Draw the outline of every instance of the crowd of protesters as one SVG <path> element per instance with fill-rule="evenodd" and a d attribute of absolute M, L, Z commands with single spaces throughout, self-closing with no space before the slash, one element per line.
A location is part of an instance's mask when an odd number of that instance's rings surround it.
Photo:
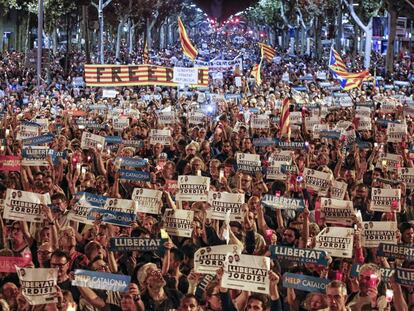
<path fill-rule="evenodd" d="M 237 57 L 240 48 L 247 53 L 241 86 L 236 86 L 233 72 L 226 73 L 221 81 L 211 81 L 208 93 L 240 95 L 237 99 L 209 101 L 204 123 L 196 125 L 188 123 L 188 114 L 202 106 L 197 89 L 181 90 L 170 87 L 121 87 L 116 98 L 102 98 L 102 89 L 73 85 L 76 77 L 82 76 L 85 57 L 82 53 L 71 53 L 69 74 L 65 75 L 63 62 L 56 56 L 52 58 L 41 87 L 37 89 L 35 71 L 27 66 L 23 54 L 16 52 L 6 52 L 0 55 L 1 155 L 22 156 L 22 142 L 17 138 L 21 124 L 45 118 L 49 120 L 48 132 L 56 136 L 49 146 L 51 150 L 67 152 L 67 157 L 49 161 L 47 166 L 22 166 L 20 171 L 0 172 L 0 197 L 5 198 L 7 188 L 50 195 L 52 205 L 42 207 L 43 225 L 0 218 L 1 256 L 31 257 L 31 261 L 26 267 L 58 269 L 57 303 L 31 306 L 22 293 L 17 273 L 0 272 L 1 302 L 2 310 L 173 310 L 339 310 L 413 310 L 414 302 L 413 287 L 399 285 L 393 277 L 385 281 L 381 279 L 381 268 L 412 267 L 411 261 L 377 256 L 376 249 L 363 246 L 361 239 L 362 221 L 396 221 L 398 226 L 398 245 L 414 246 L 414 194 L 412 186 L 401 182 L 396 171 L 381 160 L 385 154 L 399 155 L 398 168 L 414 167 L 410 153 L 414 124 L 409 111 L 413 90 L 410 80 L 414 72 L 414 58 L 404 55 L 396 60 L 395 74 L 375 83 L 367 83 L 351 92 L 352 106 L 324 105 L 333 94 L 332 88 L 323 87 L 317 77 L 318 70 L 327 72 L 327 82 L 331 81 L 326 64 L 306 57 L 290 57 L 280 52 L 272 63 L 263 64 L 262 83 L 259 87 L 247 74 L 259 50 L 250 41 L 236 48 L 231 43 L 218 40 L 215 49 L 228 46 L 227 59 Z M 318 213 L 321 197 L 330 197 L 330 191 L 323 195 L 306 187 L 300 178 L 306 168 L 331 174 L 333 180 L 346 183 L 345 200 L 352 201 L 355 214 L 351 227 L 355 228 L 352 258 L 329 257 L 328 267 L 271 259 L 270 286 L 268 295 L 221 287 L 222 268 L 197 292 L 204 275 L 194 272 L 194 255 L 198 248 L 228 244 L 237 244 L 245 255 L 270 256 L 269 245 L 308 248 L 314 248 L 317 234 L 328 225 Z M 307 149 L 291 150 L 291 160 L 298 170 L 279 180 L 267 179 L 266 172 L 251 174 L 236 169 L 236 153 L 258 154 L 265 168 L 269 159 L 282 150 L 275 145 L 260 147 L 253 144 L 255 138 L 279 138 L 279 122 L 271 122 L 269 130 L 250 129 L 247 114 L 266 114 L 277 119 L 280 115 L 281 103 L 287 96 L 290 100 L 290 112 L 301 111 L 303 118 L 302 124 L 291 125 L 291 140 L 307 142 Z M 128 228 L 107 224 L 97 217 L 92 225 L 79 224 L 67 218 L 76 201 L 76 193 L 85 192 L 115 198 L 131 199 L 132 192 L 136 187 L 162 190 L 162 207 L 159 215 L 138 213 L 136 220 Z M 208 202 L 177 202 L 167 186 L 180 175 L 196 175 L 210 177 L 210 191 L 244 193 L 246 203 L 242 220 L 227 223 L 207 218 Z M 110 239 L 118 236 L 149 238 L 160 238 L 163 230 L 163 215 L 166 208 L 194 210 L 195 214 L 191 238 L 170 236 L 164 246 L 165 252 L 112 252 L 109 247 Z M 126 293 L 72 286 L 73 272 L 80 269 L 129 275 L 132 279 Z M 331 128 L 348 121 L 345 131 L 355 131 L 356 141 L 346 150 L 340 140 L 317 137 L 304 123 L 307 116 L 315 116 Z M 401 212 L 377 212 L 369 207 L 372 187 L 401 189 Z M 150 172 L 150 182 L 121 181 L 115 159 L 119 156 L 149 160 L 144 170 Z M 314 293 L 283 287 L 282 276 L 286 271 L 330 280 L 325 292 Z M 142 140 L 143 144 L 137 147 L 115 145 L 110 148 L 81 149 L 81 139 L 83 131 L 105 136 L 121 135 L 124 140 Z M 149 144 L 149 130 L 166 128 L 157 121 L 158 111 L 176 111 L 177 122 L 168 126 L 172 134 L 170 145 Z M 304 199 L 306 204 L 304 211 L 273 210 L 261 203 L 265 194 Z M 108 112 L 89 109 L 92 104 L 139 111 L 139 115 L 128 115 L 129 127 L 119 131 L 113 129 Z M 174 64 L 183 65 L 181 50 L 177 48 L 161 51 L 152 50 L 150 63 L 169 66 Z M 407 123 L 407 133 L 401 143 L 387 142 L 386 126 L 376 120 L 398 121 Z M 358 120 L 355 116 L 355 104 L 373 102 L 369 115 L 372 125 L 370 130 L 358 130 Z M 78 126 L 73 111 L 85 111 L 88 119 L 107 125 L 97 130 Z M 141 63 L 141 55 L 124 53 L 119 60 L 107 54 L 107 63 Z M 394 111 L 382 111 L 380 98 L 392 98 L 397 100 Z M 361 265 L 359 276 L 350 276 L 350 266 L 356 263 Z M 223 233 L 227 225 L 230 230 L 229 242 Z M 394 83 L 397 79 L 409 82 L 399 86 Z M 356 140 L 366 143 L 362 149 Z M 85 169 L 80 174 L 77 163 Z"/>

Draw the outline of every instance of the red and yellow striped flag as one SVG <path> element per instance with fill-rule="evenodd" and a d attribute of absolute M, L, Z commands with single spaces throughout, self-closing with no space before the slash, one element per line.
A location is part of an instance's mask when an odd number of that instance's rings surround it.
<path fill-rule="evenodd" d="M 282 101 L 281 114 L 279 123 L 280 129 L 280 138 L 281 138 L 286 135 L 290 140 L 291 131 L 290 124 L 290 102 L 288 97 L 287 97 Z"/>
<path fill-rule="evenodd" d="M 148 64 L 149 62 L 149 55 L 147 41 L 145 40 L 143 51 L 143 64 Z"/>
<path fill-rule="evenodd" d="M 257 85 L 260 86 L 262 81 L 261 78 L 261 73 L 260 75 L 261 67 L 261 61 L 259 64 L 255 64 L 252 69 L 251 72 L 251 76 L 253 76 L 255 78 L 256 82 Z"/>
<path fill-rule="evenodd" d="M 197 57 L 198 52 L 191 42 L 187 35 L 185 28 L 182 22 L 180 17 L 178 17 L 179 34 L 182 48 L 183 50 L 184 55 L 185 55 L 192 60 L 193 60 Z"/>
<path fill-rule="evenodd" d="M 261 47 L 261 52 L 262 58 L 264 57 L 268 62 L 272 62 L 272 61 L 276 54 L 276 50 L 269 45 L 263 43 L 259 43 L 260 49 Z"/>

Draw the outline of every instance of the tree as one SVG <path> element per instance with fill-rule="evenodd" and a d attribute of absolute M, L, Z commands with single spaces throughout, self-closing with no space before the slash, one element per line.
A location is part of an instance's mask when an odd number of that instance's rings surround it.
<path fill-rule="evenodd" d="M 372 46 L 373 22 L 373 17 L 376 16 L 382 6 L 382 0 L 378 2 L 379 1 L 369 1 L 363 0 L 360 6 L 365 10 L 362 15 L 358 16 L 354 8 L 354 4 L 353 0 L 342 0 L 348 9 L 349 13 L 360 28 L 364 31 L 365 35 L 365 40 L 364 63 L 364 68 L 368 69 L 370 65 Z M 368 21 L 365 23 L 363 22 L 363 14 Z"/>
<path fill-rule="evenodd" d="M 402 15 L 412 19 L 414 18 L 414 4 L 408 0 L 386 0 L 386 6 L 389 16 L 389 25 L 390 25 L 389 29 L 387 49 L 386 58 L 386 73 L 392 73 L 394 69 L 394 53 L 395 53 L 394 49 L 396 34 L 396 29 L 397 21 L 398 17 Z"/>

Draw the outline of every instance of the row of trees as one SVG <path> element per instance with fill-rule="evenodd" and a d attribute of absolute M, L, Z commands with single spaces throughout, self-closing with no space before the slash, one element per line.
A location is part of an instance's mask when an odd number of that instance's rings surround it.
<path fill-rule="evenodd" d="M 356 49 L 356 39 L 359 34 L 365 39 L 364 54 L 364 67 L 369 68 L 371 61 L 372 42 L 373 32 L 373 17 L 388 14 L 390 20 L 386 64 L 388 72 L 393 70 L 394 48 L 396 33 L 397 18 L 402 15 L 414 20 L 414 1 L 410 0 L 260 0 L 257 4 L 246 11 L 244 15 L 251 23 L 266 24 L 272 27 L 273 33 L 284 38 L 283 43 L 285 47 L 293 43 L 297 45 L 301 41 L 302 54 L 306 46 L 309 50 L 309 38 L 313 36 L 314 44 L 314 53 L 317 58 L 322 57 L 322 28 L 327 29 L 327 39 L 335 39 L 336 50 L 341 50 L 344 35 L 342 23 L 345 14 L 349 16 L 355 30 L 354 48 Z M 290 38 L 290 30 L 295 30 L 296 38 Z"/>
<path fill-rule="evenodd" d="M 109 48 L 108 44 L 112 42 L 117 58 L 120 54 L 121 37 L 127 42 L 129 53 L 134 50 L 139 39 L 146 38 L 150 48 L 152 44 L 156 47 L 165 46 L 166 42 L 173 43 L 176 30 L 176 18 L 179 13 L 190 30 L 194 27 L 196 21 L 204 18 L 200 11 L 196 9 L 191 0 L 45 0 L 45 35 L 52 40 L 54 49 L 58 48 L 58 31 L 66 34 L 68 50 L 71 50 L 72 34 L 77 33 L 81 39 L 78 43 L 86 52 L 89 62 L 92 49 L 99 47 L 95 51 L 99 56 L 99 62 L 104 62 L 104 47 Z M 300 45 L 302 53 L 310 51 L 310 38 L 313 38 L 313 54 L 319 59 L 322 55 L 322 38 L 323 28 L 327 33 L 326 39 L 334 39 L 336 47 L 340 51 L 343 41 L 343 21 L 346 14 L 354 27 L 355 39 L 353 43 L 356 52 L 356 36 L 364 37 L 364 67 L 369 68 L 372 46 L 373 16 L 388 14 L 390 21 L 387 55 L 387 69 L 392 72 L 397 17 L 404 16 L 414 19 L 414 0 L 258 0 L 255 5 L 245 10 L 243 15 L 250 26 L 266 25 L 272 29 L 272 33 L 283 38 L 283 46 L 298 50 Z M 19 19 L 18 44 L 17 48 L 27 50 L 29 46 L 29 29 L 37 23 L 37 0 L 0 0 L 0 10 L 6 14 L 11 10 L 17 10 Z"/>
<path fill-rule="evenodd" d="M 197 13 L 189 0 L 182 1 L 178 0 L 44 0 L 44 10 L 45 14 L 44 23 L 45 36 L 51 39 L 55 53 L 58 46 L 58 33 L 66 35 L 69 51 L 71 47 L 73 34 L 79 34 L 81 39 L 78 44 L 85 49 L 88 60 L 90 60 L 91 48 L 98 46 L 97 51 L 100 62 L 104 63 L 104 47 L 109 48 L 108 44 L 114 42 L 113 46 L 119 58 L 122 38 L 127 41 L 129 51 L 132 52 L 136 46 L 137 42 L 145 36 L 149 46 L 153 45 L 157 46 L 166 41 L 172 43 L 171 33 L 173 28 L 176 27 L 177 16 L 184 11 L 185 13 L 183 20 L 187 22 Z M 29 47 L 29 31 L 37 24 L 38 0 L 0 0 L 0 12 L 6 14 L 13 10 L 18 12 L 18 40 L 17 48 L 26 51 Z"/>

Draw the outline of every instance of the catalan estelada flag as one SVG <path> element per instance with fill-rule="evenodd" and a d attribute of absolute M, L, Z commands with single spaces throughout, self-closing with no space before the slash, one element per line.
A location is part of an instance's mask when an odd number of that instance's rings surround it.
<path fill-rule="evenodd" d="M 269 45 L 263 43 L 259 43 L 260 49 L 261 47 L 261 52 L 262 58 L 264 57 L 268 62 L 272 62 L 272 61 L 276 54 L 276 50 Z"/>
<path fill-rule="evenodd" d="M 283 136 L 287 136 L 289 140 L 290 138 L 291 133 L 290 122 L 290 102 L 288 97 L 287 97 L 282 101 L 281 114 L 279 123 L 280 131 L 280 137 L 281 139 Z"/>
<path fill-rule="evenodd" d="M 197 57 L 198 52 L 191 42 L 187 35 L 185 28 L 182 22 L 180 17 L 178 17 L 179 34 L 182 48 L 183 50 L 184 55 L 185 55 L 192 60 L 193 60 Z"/>
<path fill-rule="evenodd" d="M 261 81 L 261 76 L 260 72 L 261 70 L 261 61 L 259 64 L 255 64 L 252 68 L 251 73 L 250 75 L 254 77 L 257 85 L 261 85 L 262 79 Z"/>
<path fill-rule="evenodd" d="M 335 51 L 332 46 L 329 59 L 329 67 L 332 73 L 334 78 L 338 80 L 342 89 L 346 91 L 350 90 L 354 88 L 359 88 L 364 80 L 367 80 L 371 78 L 371 76 L 368 70 L 360 71 L 362 72 L 353 73 L 348 71 L 345 64 L 337 51 Z"/>
<path fill-rule="evenodd" d="M 148 64 L 149 62 L 149 55 L 147 41 L 145 40 L 143 51 L 143 55 L 142 60 L 143 58 L 143 64 Z"/>

